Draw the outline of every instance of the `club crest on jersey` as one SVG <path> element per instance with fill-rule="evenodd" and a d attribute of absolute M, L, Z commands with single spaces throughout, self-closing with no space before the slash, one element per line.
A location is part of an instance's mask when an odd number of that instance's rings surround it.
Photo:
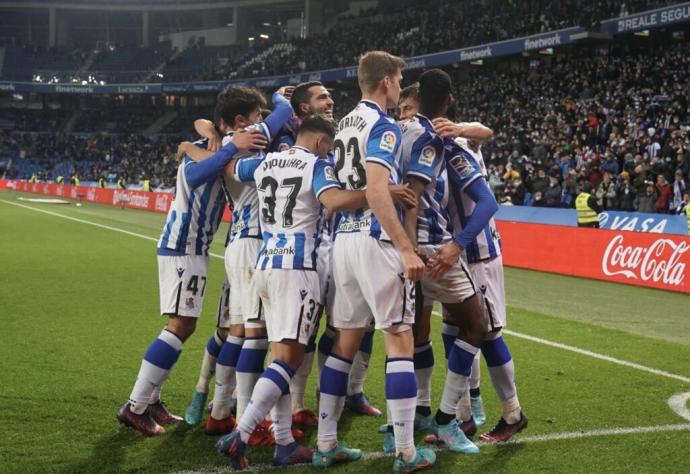
<path fill-rule="evenodd" d="M 424 147 L 421 151 L 419 158 L 419 164 L 429 167 L 433 166 L 433 161 L 436 155 L 436 151 L 435 151 L 434 147 L 429 145 L 429 146 Z"/>
<path fill-rule="evenodd" d="M 473 167 L 465 157 L 458 155 L 449 160 L 449 163 L 451 166 L 458 174 L 461 178 L 465 178 L 469 176 L 473 171 Z"/>
<path fill-rule="evenodd" d="M 188 297 L 186 300 L 186 307 L 189 308 L 194 308 L 194 298 L 192 297 Z"/>
<path fill-rule="evenodd" d="M 337 178 L 335 174 L 334 169 L 330 166 L 326 166 L 324 169 L 324 174 L 326 178 L 327 179 L 333 181 L 337 181 Z"/>
<path fill-rule="evenodd" d="M 380 141 L 379 148 L 385 151 L 393 152 L 396 144 L 397 139 L 395 133 L 391 131 L 387 131 L 383 133 Z"/>

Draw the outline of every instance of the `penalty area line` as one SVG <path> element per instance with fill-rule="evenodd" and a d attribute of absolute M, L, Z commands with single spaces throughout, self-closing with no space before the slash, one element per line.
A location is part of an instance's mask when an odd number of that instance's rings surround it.
<path fill-rule="evenodd" d="M 503 329 L 503 333 L 533 342 L 568 351 L 627 367 L 632 368 L 649 373 L 690 384 L 690 377 L 688 377 L 649 367 L 632 362 L 616 358 L 603 354 L 549 340 L 510 330 Z M 442 317 L 440 313 L 434 311 L 433 314 L 437 316 Z"/>
<path fill-rule="evenodd" d="M 628 435 L 667 432 L 690 431 L 690 423 L 675 424 L 621 428 L 599 429 L 584 431 L 564 432 L 520 437 L 516 437 L 500 445 L 516 445 L 565 440 L 573 440 L 589 438 Z M 224 467 L 213 466 L 205 469 L 177 471 L 173 474 L 202 474 L 234 472 L 230 466 Z M 267 464 L 256 464 L 251 466 L 245 471 L 254 472 L 264 472 L 277 469 L 284 469 L 286 468 Z M 392 456 L 394 455 L 381 452 L 366 452 L 362 459 L 366 461 L 374 460 Z M 444 449 L 433 447 L 436 452 L 444 451 Z M 288 468 L 305 466 L 303 463 Z M 478 446 L 487 446 L 479 441 Z M 355 461 L 353 467 L 359 464 Z"/>
<path fill-rule="evenodd" d="M 51 211 L 9 201 L 5 200 L 0 200 L 0 202 L 31 210 L 80 223 L 89 225 L 112 231 L 122 233 L 131 236 L 151 241 L 158 242 L 158 238 L 156 238 L 142 234 L 137 233 L 120 228 L 98 223 Z M 218 258 L 223 259 L 224 257 L 218 254 L 210 253 L 208 255 Z"/>

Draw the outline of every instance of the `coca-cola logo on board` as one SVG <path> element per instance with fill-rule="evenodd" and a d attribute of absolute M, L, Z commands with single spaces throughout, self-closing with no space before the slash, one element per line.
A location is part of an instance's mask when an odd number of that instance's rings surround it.
<path fill-rule="evenodd" d="M 676 242 L 668 238 L 659 238 L 647 247 L 640 246 L 624 245 L 624 235 L 616 235 L 607 246 L 602 259 L 602 270 L 604 274 L 610 276 L 621 275 L 627 278 L 645 281 L 661 282 L 678 287 L 684 281 L 686 264 L 680 261 L 682 255 L 690 249 L 690 245 L 684 241 Z"/>

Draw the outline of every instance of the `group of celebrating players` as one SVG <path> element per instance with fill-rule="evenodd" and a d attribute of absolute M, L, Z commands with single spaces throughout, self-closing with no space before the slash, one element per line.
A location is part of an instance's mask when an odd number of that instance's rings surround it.
<path fill-rule="evenodd" d="M 480 144 L 494 136 L 482 123 L 455 123 L 449 119 L 453 105 L 451 78 L 436 68 L 422 73 L 418 83 L 400 92 L 404 60 L 383 51 L 370 51 L 360 58 L 357 77 L 363 100 L 339 122 L 333 121 L 333 97 L 319 81 L 282 88 L 272 96 L 273 112 L 261 114 L 265 102 L 259 90 L 230 86 L 218 95 L 214 121 L 199 120 L 194 124 L 203 140 L 180 144 L 176 193 L 157 247 L 161 313 L 168 316 L 167 325 L 146 351 L 130 399 L 118 410 L 119 421 L 148 436 L 165 434 L 163 425 L 182 421 L 160 402 L 161 388 L 197 323 L 205 292 L 210 246 L 227 201 L 232 210 L 232 221 L 226 241 L 225 278 L 217 315 L 217 330 L 207 343 L 199 380 L 184 418 L 191 426 L 202 422 L 211 380 L 215 374 L 215 389 L 205 430 L 210 435 L 222 435 L 216 446 L 238 470 L 248 466 L 247 447 L 275 444 L 274 464 L 310 463 L 321 468 L 362 458 L 362 450 L 347 447 L 338 437 L 338 422 L 345 406 L 365 415 L 381 415 L 362 392 L 375 328 L 382 331 L 387 358 L 385 380 L 387 424 L 382 425 L 384 452 L 395 453 L 394 472 L 412 472 L 433 466 L 436 452 L 428 447 L 414 447 L 414 431 L 426 433 L 426 441 L 463 454 L 480 452 L 470 439 L 485 420 L 479 388 L 479 352 L 483 354 L 503 410 L 497 426 L 480 437 L 483 443 L 505 442 L 528 425 L 517 398 L 513 360 L 501 334 L 506 320 L 500 240 L 493 218 L 498 206 L 487 184 Z M 443 308 L 442 334 L 447 368 L 441 403 L 434 414 L 431 409 L 431 379 L 434 366 L 430 319 L 435 301 Z M 305 407 L 304 395 L 314 353 L 318 352 L 318 409 L 316 414 Z M 302 446 L 295 441 L 305 434 L 293 425 L 319 428 L 315 450 Z M 385 112 L 399 106 L 399 123 Z M 316 345 L 318 324 L 327 325 Z"/>

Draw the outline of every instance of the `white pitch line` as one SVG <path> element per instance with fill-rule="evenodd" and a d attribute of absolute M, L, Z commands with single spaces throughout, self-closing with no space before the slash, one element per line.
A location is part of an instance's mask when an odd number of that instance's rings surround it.
<path fill-rule="evenodd" d="M 158 238 L 153 237 L 129 231 L 119 228 L 97 223 L 74 217 L 46 210 L 9 201 L 5 200 L 0 200 L 0 202 L 31 210 L 77 222 L 117 232 L 151 241 L 157 242 Z M 208 255 L 222 259 L 225 258 L 221 255 L 210 253 Z"/>
<path fill-rule="evenodd" d="M 542 435 L 526 436 L 514 438 L 503 445 L 509 444 L 513 445 L 526 444 L 564 440 L 637 434 L 683 431 L 690 431 L 690 423 L 676 424 L 650 426 L 643 426 L 623 428 L 598 429 L 594 430 L 554 433 Z M 232 472 L 232 468 L 215 466 L 200 470 L 192 470 L 176 471 L 175 474 L 206 474 L 215 473 Z M 263 472 L 278 469 L 286 469 L 283 467 L 278 467 L 267 464 L 256 464 L 251 466 L 247 471 L 252 472 Z M 362 460 L 367 461 L 388 457 L 392 457 L 392 454 L 388 454 L 381 452 L 365 452 Z M 434 446 L 434 451 L 443 451 L 445 450 Z M 478 446 L 484 445 L 479 441 Z M 305 465 L 297 465 L 292 467 L 297 467 Z M 690 392 L 687 394 L 682 394 L 690 396 Z M 357 462 L 351 465 L 356 466 Z"/>
<path fill-rule="evenodd" d="M 649 367 L 632 362 L 616 358 L 603 354 L 545 339 L 505 329 L 502 331 L 509 335 L 552 347 L 553 347 L 602 360 L 616 364 L 672 379 L 678 380 L 690 384 L 690 377 L 688 377 Z M 441 317 L 443 316 L 439 313 L 435 311 L 431 314 Z"/>

